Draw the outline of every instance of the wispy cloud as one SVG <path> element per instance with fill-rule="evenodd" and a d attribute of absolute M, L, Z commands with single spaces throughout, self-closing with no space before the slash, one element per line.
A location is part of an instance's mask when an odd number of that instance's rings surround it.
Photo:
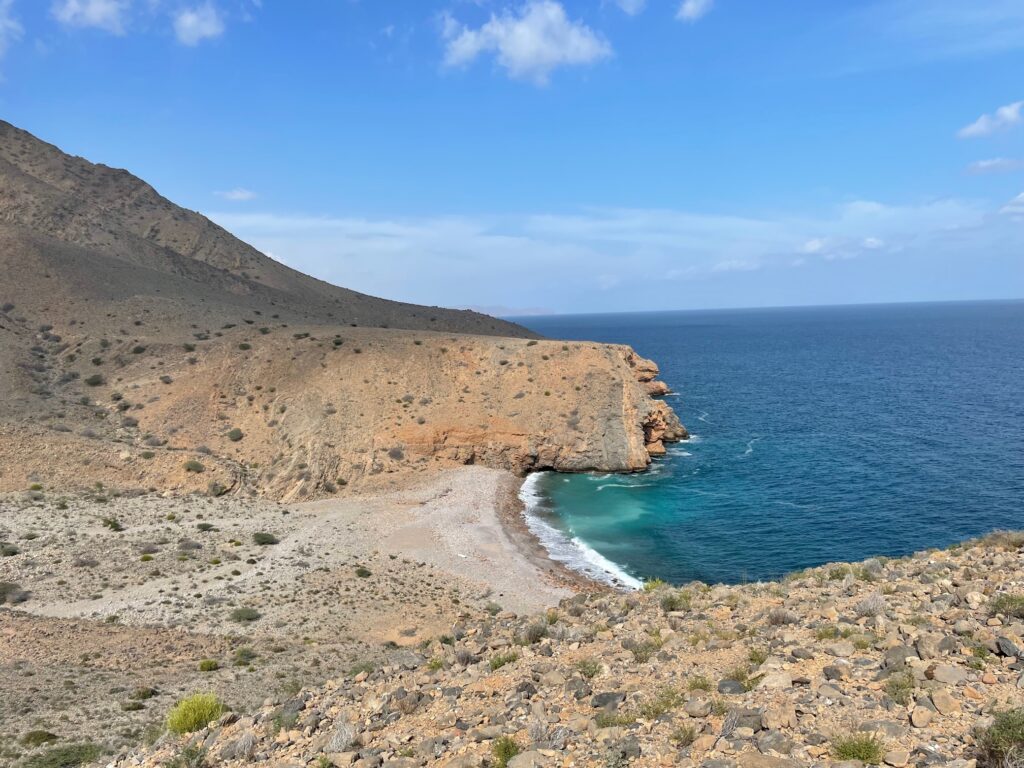
<path fill-rule="evenodd" d="M 1021 193 L 1003 207 L 1000 211 L 1001 213 L 1015 217 L 1024 217 L 1024 193 Z"/>
<path fill-rule="evenodd" d="M 1024 5 L 1017 0 L 881 0 L 870 4 L 864 9 L 876 28 L 899 38 L 912 47 L 905 52 L 910 55 L 928 59 L 973 56 L 1024 48 Z"/>
<path fill-rule="evenodd" d="M 689 22 L 694 22 L 700 19 L 710 12 L 713 6 L 715 0 L 683 0 L 680 5 L 676 15 L 678 19 Z"/>
<path fill-rule="evenodd" d="M 631 16 L 636 15 L 642 12 L 646 6 L 646 0 L 614 0 L 615 3 L 622 11 Z"/>
<path fill-rule="evenodd" d="M 1024 101 L 1018 101 L 998 108 L 993 113 L 981 115 L 977 120 L 959 130 L 957 134 L 959 138 L 974 138 L 985 137 L 1019 124 L 1024 120 L 1022 113 L 1024 109 Z"/>
<path fill-rule="evenodd" d="M 225 31 L 224 21 L 220 12 L 211 1 L 194 7 L 181 9 L 174 17 L 174 28 L 177 39 L 182 44 L 188 46 L 196 46 L 204 40 L 220 37 Z"/>
<path fill-rule="evenodd" d="M 797 215 L 768 218 L 654 209 L 585 209 L 576 213 L 511 216 L 453 216 L 377 219 L 224 212 L 210 214 L 212 218 L 265 252 L 272 252 L 297 269 L 369 293 L 425 303 L 515 305 L 526 295 L 538 305 L 563 309 L 592 307 L 594 291 L 611 292 L 618 307 L 650 306 L 652 280 L 667 298 L 690 283 L 704 285 L 725 280 L 747 280 L 750 273 L 779 274 L 796 267 L 826 269 L 827 265 L 900 258 L 909 251 L 934 258 L 950 257 L 953 239 L 959 254 L 986 250 L 998 209 L 978 203 L 952 199 L 905 206 L 861 200 L 836 206 L 827 214 L 813 219 Z M 659 302 L 671 307 L 670 297 Z"/>
<path fill-rule="evenodd" d="M 116 35 L 124 35 L 126 30 L 127 16 L 130 9 L 130 0 L 56 0 L 51 7 L 52 16 L 61 24 L 73 27 L 88 27 L 97 28 Z"/>
<path fill-rule="evenodd" d="M 973 175 L 978 175 L 1011 172 L 1024 170 L 1024 160 L 1005 158 L 993 158 L 973 162 L 968 165 L 967 172 Z"/>
<path fill-rule="evenodd" d="M 257 197 L 257 193 L 245 188 L 237 187 L 230 190 L 222 191 L 216 191 L 216 195 L 226 200 L 237 202 L 251 201 Z"/>
<path fill-rule="evenodd" d="M 558 67 L 588 65 L 610 56 L 612 52 L 610 44 L 601 36 L 581 21 L 570 19 L 561 3 L 550 0 L 531 0 L 516 10 L 507 9 L 498 15 L 492 14 L 489 20 L 477 29 L 461 24 L 449 15 L 444 18 L 443 36 L 446 40 L 444 62 L 447 67 L 466 66 L 485 53 L 492 53 L 496 61 L 513 78 L 530 80 L 538 84 L 546 84 L 552 71 Z"/>
<path fill-rule="evenodd" d="M 19 40 L 23 33 L 23 28 L 20 22 L 14 17 L 12 8 L 13 0 L 0 0 L 0 59 L 4 56 L 11 45 Z"/>

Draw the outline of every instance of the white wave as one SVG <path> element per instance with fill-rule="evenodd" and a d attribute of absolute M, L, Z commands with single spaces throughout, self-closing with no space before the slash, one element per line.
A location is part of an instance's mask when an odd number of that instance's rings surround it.
<path fill-rule="evenodd" d="M 746 446 L 746 450 L 744 452 L 744 456 L 752 454 L 754 451 L 754 444 L 761 440 L 761 437 L 755 437 L 749 441 Z"/>
<path fill-rule="evenodd" d="M 618 488 L 640 488 L 655 485 L 652 483 L 607 483 L 597 486 L 596 490 L 599 491 L 609 487 Z"/>
<path fill-rule="evenodd" d="M 698 420 L 706 423 L 710 423 L 712 422 L 708 419 L 709 413 L 705 411 L 701 411 L 698 416 Z"/>
<path fill-rule="evenodd" d="M 537 486 L 541 478 L 540 473 L 533 473 L 526 478 L 518 495 L 524 506 L 524 518 L 529 529 L 538 539 L 547 552 L 550 558 L 596 581 L 617 587 L 637 590 L 642 588 L 642 582 L 629 574 L 620 566 L 602 555 L 577 537 L 570 537 L 539 516 L 537 512 L 543 498 Z"/>

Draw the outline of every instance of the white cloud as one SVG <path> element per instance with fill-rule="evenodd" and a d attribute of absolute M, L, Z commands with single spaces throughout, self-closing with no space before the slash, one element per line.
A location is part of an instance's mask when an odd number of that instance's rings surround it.
<path fill-rule="evenodd" d="M 216 38 L 223 34 L 225 27 L 221 14 L 210 1 L 192 8 L 185 8 L 178 12 L 174 19 L 174 28 L 178 41 L 182 44 L 188 46 L 196 46 L 205 39 Z"/>
<path fill-rule="evenodd" d="M 642 12 L 646 6 L 646 0 L 614 0 L 616 5 L 627 14 L 631 16 L 636 15 Z"/>
<path fill-rule="evenodd" d="M 238 202 L 251 201 L 257 197 L 257 193 L 245 188 L 237 187 L 230 190 L 216 192 L 215 194 L 226 200 Z"/>
<path fill-rule="evenodd" d="M 1001 213 L 1017 217 L 1024 216 L 1024 192 L 1018 195 L 1000 210 Z"/>
<path fill-rule="evenodd" d="M 876 277 L 864 283 L 869 289 L 902 259 L 918 258 L 925 264 L 963 263 L 973 270 L 970 253 L 995 253 L 1020 240 L 1015 218 L 994 216 L 999 207 L 957 200 L 941 200 L 917 205 L 890 205 L 866 200 L 839 205 L 820 216 L 740 216 L 657 209 L 586 209 L 575 213 L 492 216 L 445 216 L 406 218 L 317 217 L 222 211 L 209 216 L 264 252 L 275 253 L 289 266 L 359 291 L 427 304 L 516 306 L 526 297 L 536 306 L 584 311 L 594 306 L 594 290 L 603 290 L 610 308 L 652 307 L 651 276 L 665 282 L 659 289 L 661 306 L 673 306 L 680 296 L 705 296 L 705 289 L 723 290 L 723 302 L 750 302 L 764 298 L 729 298 L 728 285 L 755 285 L 751 277 L 794 285 L 784 273 L 798 267 L 807 270 L 874 269 Z M 1024 197 L 1004 209 L 1006 213 L 1024 212 Z"/>
<path fill-rule="evenodd" d="M 116 35 L 124 35 L 127 17 L 130 7 L 130 0 L 56 0 L 51 7 L 52 16 L 63 25 L 78 27 L 95 27 Z"/>
<path fill-rule="evenodd" d="M 891 55 L 910 60 L 927 60 L 983 56 L 1024 47 L 1024 4 L 1017 0 L 886 0 L 882 2 L 853 4 L 853 19 L 867 25 L 863 28 L 875 37 L 879 32 L 896 40 L 900 46 L 885 46 Z"/>
<path fill-rule="evenodd" d="M 676 15 L 677 19 L 689 22 L 695 22 L 710 12 L 714 4 L 714 0 L 683 0 L 679 7 Z"/>
<path fill-rule="evenodd" d="M 1005 158 L 995 158 L 972 162 L 967 168 L 967 172 L 973 175 L 1008 172 L 1024 170 L 1024 161 L 1015 159 Z"/>
<path fill-rule="evenodd" d="M 961 129 L 957 134 L 959 138 L 973 138 L 984 137 L 1021 123 L 1024 118 L 1022 111 L 1024 107 L 1024 101 L 1019 101 L 1000 107 L 993 114 L 983 114 L 974 122 Z"/>
<path fill-rule="evenodd" d="M 0 0 L 0 59 L 4 56 L 10 45 L 19 40 L 23 33 L 23 27 L 13 15 L 12 8 L 13 0 Z"/>
<path fill-rule="evenodd" d="M 608 42 L 580 21 L 570 20 L 561 4 L 552 0 L 531 0 L 515 12 L 507 10 L 500 15 L 494 15 L 479 28 L 475 29 L 462 25 L 449 16 L 445 17 L 444 36 L 446 40 L 445 65 L 451 67 L 467 65 L 486 52 L 493 53 L 498 63 L 514 78 L 531 80 L 544 85 L 555 67 L 592 64 L 611 55 L 612 50 Z"/>

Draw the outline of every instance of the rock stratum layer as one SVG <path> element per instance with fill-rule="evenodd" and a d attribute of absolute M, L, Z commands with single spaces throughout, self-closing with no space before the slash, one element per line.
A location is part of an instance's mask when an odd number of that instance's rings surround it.
<path fill-rule="evenodd" d="M 178 208 L 132 174 L 72 157 L 6 123 L 0 123 L 0 387 L 0 490 L 16 490 L 36 481 L 58 486 L 105 485 L 221 493 L 250 489 L 288 500 L 332 493 L 369 476 L 441 465 L 478 463 L 523 472 L 538 469 L 640 471 L 671 442 L 687 434 L 670 408 L 655 396 L 668 392 L 655 365 L 624 346 L 543 340 L 520 326 L 479 314 L 382 300 L 315 280 L 270 259 L 198 214 Z"/>

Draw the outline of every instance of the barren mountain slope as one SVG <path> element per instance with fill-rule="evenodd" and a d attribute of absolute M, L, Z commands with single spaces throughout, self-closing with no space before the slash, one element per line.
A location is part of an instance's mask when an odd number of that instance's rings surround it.
<path fill-rule="evenodd" d="M 655 366 L 625 347 L 540 340 L 521 327 L 482 315 L 389 302 L 327 285 L 275 263 L 199 215 L 177 208 L 133 176 L 68 156 L 7 124 L 0 124 L 0 388 L 0 488 L 15 490 L 30 483 L 227 491 L 255 489 L 283 498 L 306 498 L 384 472 L 475 462 L 524 472 L 532 468 L 638 470 L 684 431 L 669 408 L 649 395 L 664 391 Z"/>
<path fill-rule="evenodd" d="M 61 279 L 73 278 L 78 270 L 84 272 L 79 288 L 105 290 L 111 296 L 174 292 L 174 286 L 165 286 L 151 275 L 138 279 L 135 270 L 127 272 L 123 281 L 118 273 L 126 264 L 209 286 L 223 302 L 233 296 L 238 303 L 269 304 L 307 320 L 378 327 L 425 329 L 510 336 L 534 336 L 524 328 L 477 313 L 419 306 L 380 299 L 331 285 L 302 274 L 272 260 L 197 213 L 176 206 L 132 174 L 69 155 L 6 122 L 0 121 L 0 223 L 14 226 L 5 236 L 46 235 L 65 243 L 87 249 L 105 260 L 115 259 L 115 274 L 99 281 L 90 271 L 97 268 L 95 260 L 81 264 L 82 254 L 60 257 Z M 47 290 L 40 296 L 33 295 L 32 275 L 27 273 L 28 283 L 17 286 L 21 305 L 47 300 Z M 4 274 L 30 267 L 5 253 L 0 264 Z M 48 267 L 49 245 L 38 258 Z M 7 239 L 5 251 L 13 244 Z"/>

